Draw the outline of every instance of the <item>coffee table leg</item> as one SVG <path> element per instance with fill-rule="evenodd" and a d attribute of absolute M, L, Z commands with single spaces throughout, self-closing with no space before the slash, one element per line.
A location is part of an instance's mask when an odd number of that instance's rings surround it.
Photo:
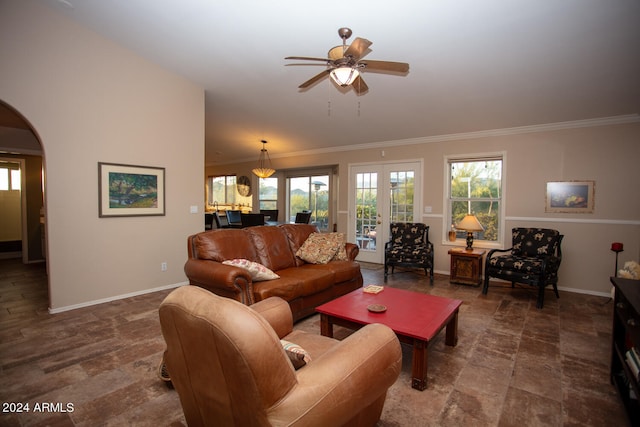
<path fill-rule="evenodd" d="M 445 344 L 449 346 L 456 346 L 458 338 L 457 335 L 458 311 L 457 309 L 449 322 L 446 326 L 446 333 Z"/>
<path fill-rule="evenodd" d="M 333 324 L 331 320 L 330 316 L 321 313 L 321 335 L 324 336 L 328 337 L 333 338 Z"/>
<path fill-rule="evenodd" d="M 416 339 L 413 344 L 412 367 L 412 388 L 422 391 L 427 388 L 428 353 L 427 350 L 428 345 L 425 341 Z"/>

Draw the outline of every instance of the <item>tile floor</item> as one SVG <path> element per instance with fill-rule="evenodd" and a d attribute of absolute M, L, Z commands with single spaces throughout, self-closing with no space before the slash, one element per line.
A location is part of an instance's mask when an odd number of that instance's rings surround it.
<path fill-rule="evenodd" d="M 387 285 L 464 300 L 459 319 L 459 343 L 453 348 L 444 346 L 444 332 L 429 347 L 429 387 L 423 393 L 410 388 L 411 348 L 403 345 L 404 362 L 402 375 L 390 390 L 379 427 L 405 426 L 628 426 L 621 403 L 608 378 L 612 305 L 606 298 L 563 292 L 558 301 L 549 290 L 543 311 L 535 309 L 535 293 L 529 288 L 492 287 L 487 296 L 482 296 L 479 288 L 449 284 L 447 276 L 437 276 L 432 288 L 421 272 L 402 272 L 391 276 Z M 47 312 L 48 298 L 45 265 L 23 265 L 17 260 L 0 260 L 0 396 L 4 409 L 16 409 L 8 403 L 30 403 L 30 412 L 0 412 L 0 426 L 95 426 L 100 425 L 175 426 L 186 425 L 176 392 L 164 386 L 156 377 L 156 369 L 164 346 L 157 317 L 157 309 L 168 290 L 52 315 Z M 382 284 L 382 268 L 374 265 L 362 265 L 365 283 Z M 298 323 L 296 327 L 319 333 L 319 317 L 313 316 Z M 348 330 L 336 331 L 346 336 Z"/>

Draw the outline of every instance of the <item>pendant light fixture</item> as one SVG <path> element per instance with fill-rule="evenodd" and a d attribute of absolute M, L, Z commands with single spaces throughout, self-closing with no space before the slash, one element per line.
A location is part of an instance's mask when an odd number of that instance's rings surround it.
<path fill-rule="evenodd" d="M 258 166 L 252 170 L 253 174 L 254 174 L 260 178 L 268 178 L 276 172 L 272 167 L 271 161 L 270 157 L 266 148 L 267 140 L 261 140 L 262 145 L 263 144 L 258 161 Z"/>

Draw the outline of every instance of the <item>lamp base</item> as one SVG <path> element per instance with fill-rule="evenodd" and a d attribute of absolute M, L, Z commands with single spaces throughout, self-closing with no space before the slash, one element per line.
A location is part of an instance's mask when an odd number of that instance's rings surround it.
<path fill-rule="evenodd" d="M 468 231 L 467 233 L 466 242 L 467 245 L 466 248 L 467 251 L 471 251 L 474 249 L 472 248 L 473 242 L 473 233 Z"/>

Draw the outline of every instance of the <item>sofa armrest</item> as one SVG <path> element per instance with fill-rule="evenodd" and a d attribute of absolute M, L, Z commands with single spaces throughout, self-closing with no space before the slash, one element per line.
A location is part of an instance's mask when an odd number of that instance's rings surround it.
<path fill-rule="evenodd" d="M 386 394 L 387 390 L 398 378 L 402 364 L 402 356 L 400 344 L 394 332 L 386 326 L 379 324 L 370 324 L 355 332 L 322 355 L 297 371 L 298 384 L 288 395 L 269 410 L 268 416 L 274 425 L 287 425 L 306 420 L 310 422 L 321 420 L 323 425 L 344 425 L 356 414 Z"/>
<path fill-rule="evenodd" d="M 189 283 L 206 289 L 218 295 L 228 297 L 241 302 L 246 305 L 251 305 L 254 301 L 253 294 L 252 279 L 250 273 L 245 269 L 233 266 L 226 265 L 215 261 L 190 258 L 185 264 L 184 269 L 185 273 L 189 279 Z"/>
<path fill-rule="evenodd" d="M 251 305 L 251 308 L 263 317 L 273 328 L 280 339 L 292 332 L 293 328 L 293 319 L 291 309 L 288 303 L 283 299 L 279 297 L 270 297 Z"/>
<path fill-rule="evenodd" d="M 347 256 L 350 261 L 354 261 L 359 253 L 359 248 L 356 244 L 348 242 L 345 244 L 345 248 L 347 255 Z"/>

